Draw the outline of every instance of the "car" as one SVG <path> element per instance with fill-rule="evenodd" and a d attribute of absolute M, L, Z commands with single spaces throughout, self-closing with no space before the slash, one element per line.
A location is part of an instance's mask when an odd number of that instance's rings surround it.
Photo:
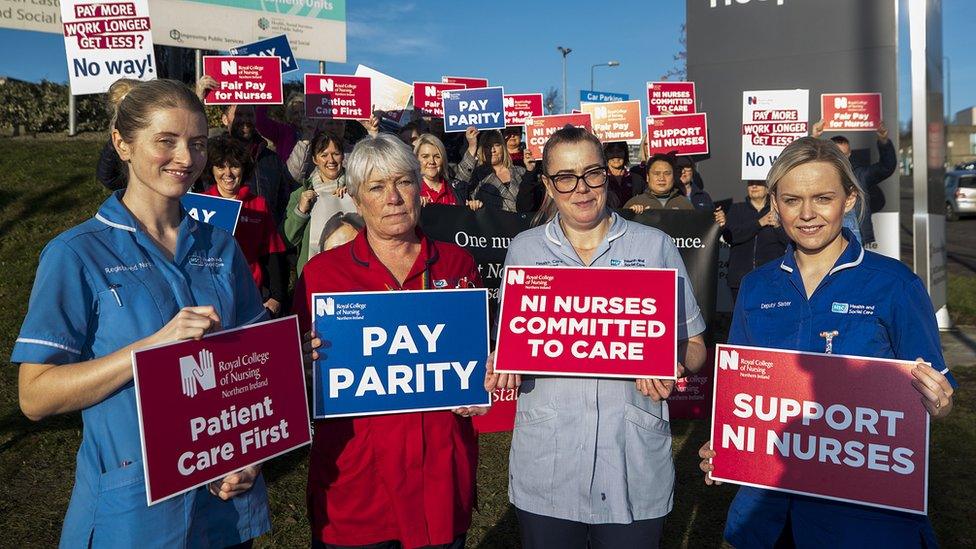
<path fill-rule="evenodd" d="M 976 170 L 955 170 L 947 173 L 945 177 L 945 186 L 946 216 L 947 220 L 957 220 L 960 216 L 976 214 Z"/>
<path fill-rule="evenodd" d="M 976 160 L 969 160 L 971 161 L 961 162 L 955 166 L 955 170 L 976 170 Z"/>

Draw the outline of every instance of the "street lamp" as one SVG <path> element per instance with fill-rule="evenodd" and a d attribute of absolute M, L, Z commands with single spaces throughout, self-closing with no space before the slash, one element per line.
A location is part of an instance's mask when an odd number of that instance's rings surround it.
<path fill-rule="evenodd" d="M 562 110 L 565 115 L 567 108 L 567 63 L 566 59 L 568 55 L 572 52 L 572 48 L 565 48 L 561 46 L 557 46 L 557 50 L 561 52 L 563 59 L 563 108 Z"/>
<path fill-rule="evenodd" d="M 943 60 L 945 61 L 946 83 L 946 89 L 945 89 L 947 108 L 947 114 L 945 124 L 951 124 L 953 115 L 951 104 L 951 71 L 950 60 L 947 56 L 943 56 Z"/>
<path fill-rule="evenodd" d="M 594 68 L 602 66 L 612 67 L 616 67 L 621 64 L 617 61 L 610 61 L 606 63 L 595 64 L 591 66 L 591 84 L 590 89 L 595 91 L 594 76 Z"/>

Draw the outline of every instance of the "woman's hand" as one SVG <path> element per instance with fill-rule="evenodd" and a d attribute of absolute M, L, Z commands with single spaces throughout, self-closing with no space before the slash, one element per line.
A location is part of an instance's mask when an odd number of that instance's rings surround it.
<path fill-rule="evenodd" d="M 335 197 L 340 198 L 340 199 L 345 197 L 348 192 L 348 189 L 346 185 L 342 185 L 337 187 L 333 194 Z"/>
<path fill-rule="evenodd" d="M 359 121 L 369 135 L 374 136 L 378 134 L 380 125 L 380 120 L 384 113 L 381 111 L 375 109 L 375 105 L 371 105 L 371 112 L 372 114 L 370 118 Z"/>
<path fill-rule="evenodd" d="M 221 330 L 221 321 L 214 307 L 207 304 L 207 306 L 183 307 L 165 326 L 148 338 L 151 345 L 155 345 L 191 339 L 200 340 L 205 334 Z"/>
<path fill-rule="evenodd" d="M 483 202 L 479 200 L 468 200 L 465 205 L 473 211 L 477 211 L 483 207 Z"/>
<path fill-rule="evenodd" d="M 431 204 L 431 200 L 429 197 L 425 196 L 421 196 L 421 206 L 424 207 L 430 204 Z"/>
<path fill-rule="evenodd" d="M 313 189 L 309 189 L 301 193 L 297 207 L 300 212 L 306 215 L 308 215 L 317 199 L 317 192 Z"/>
<path fill-rule="evenodd" d="M 467 152 L 473 157 L 476 157 L 477 147 L 477 143 L 479 132 L 477 128 L 473 126 L 469 126 L 465 131 L 465 138 L 468 144 Z"/>
<path fill-rule="evenodd" d="M 646 205 L 640 204 L 634 204 L 627 208 L 638 214 L 640 214 L 649 209 L 650 208 Z"/>
<path fill-rule="evenodd" d="M 530 149 L 526 148 L 523 152 L 523 162 L 527 171 L 532 172 L 535 168 L 537 162 L 534 158 L 532 153 Z"/>
<path fill-rule="evenodd" d="M 717 207 L 714 211 L 714 216 L 715 220 L 719 225 L 723 229 L 726 224 L 726 214 L 722 209 Z"/>
<path fill-rule="evenodd" d="M 661 379 L 635 379 L 637 389 L 646 397 L 650 397 L 654 401 L 661 401 L 667 399 L 673 390 L 675 385 L 675 380 Z"/>
<path fill-rule="evenodd" d="M 226 476 L 223 479 L 211 482 L 208 487 L 211 494 L 225 501 L 237 496 L 252 488 L 255 481 L 261 470 L 261 464 L 248 467 Z"/>
<path fill-rule="evenodd" d="M 319 354 L 317 350 L 322 346 L 323 342 L 321 339 L 316 336 L 311 329 L 302 336 L 302 350 L 304 366 L 306 370 L 310 370 L 312 366 L 313 361 L 319 359 Z"/>
<path fill-rule="evenodd" d="M 813 125 L 811 131 L 811 136 L 817 138 L 821 136 L 824 130 L 824 121 L 825 120 L 821 119 Z"/>
<path fill-rule="evenodd" d="M 494 351 L 488 357 L 486 361 L 486 369 L 485 388 L 489 393 L 498 388 L 517 389 L 521 384 L 521 374 L 498 374 L 494 372 Z"/>
<path fill-rule="evenodd" d="M 916 358 L 916 365 L 912 370 L 913 379 L 911 383 L 922 396 L 921 401 L 928 412 L 933 418 L 941 418 L 946 416 L 951 412 L 953 405 L 953 388 L 944 375 L 933 368 L 921 358 Z"/>
<path fill-rule="evenodd" d="M 463 407 L 457 408 L 452 410 L 453 413 L 462 417 L 468 417 L 479 416 L 487 414 L 490 408 L 486 406 L 471 406 L 469 407 Z"/>
<path fill-rule="evenodd" d="M 721 482 L 713 480 L 710 473 L 714 468 L 710 460 L 715 457 L 716 453 L 712 450 L 710 441 L 706 441 L 699 450 L 698 454 L 702 461 L 700 463 L 699 467 L 705 474 L 705 484 L 710 485 L 721 485 Z"/>
<path fill-rule="evenodd" d="M 281 310 L 281 303 L 277 300 L 273 298 L 270 298 L 264 302 L 264 307 L 275 317 L 280 314 Z"/>
<path fill-rule="evenodd" d="M 220 88 L 218 83 L 211 75 L 204 75 L 196 82 L 196 96 L 203 102 L 210 91 Z"/>

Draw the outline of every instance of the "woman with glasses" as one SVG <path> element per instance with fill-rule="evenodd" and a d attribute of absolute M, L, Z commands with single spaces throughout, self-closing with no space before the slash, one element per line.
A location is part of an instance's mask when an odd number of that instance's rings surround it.
<path fill-rule="evenodd" d="M 523 548 L 605 548 L 658 547 L 664 519 L 672 507 L 674 475 L 667 399 L 675 383 L 666 380 L 523 376 L 493 373 L 491 358 L 485 388 L 519 388 L 518 406 L 510 456 L 509 495 L 520 522 Z M 625 220 L 608 209 L 607 168 L 601 143 L 585 129 L 566 127 L 556 132 L 546 144 L 541 162 L 547 202 L 536 220 L 544 223 L 515 237 L 509 246 L 505 266 L 530 266 L 609 267 L 618 265 L 677 269 L 679 279 L 677 325 L 679 371 L 697 372 L 704 363 L 703 321 L 679 253 L 668 235 L 656 229 Z"/>

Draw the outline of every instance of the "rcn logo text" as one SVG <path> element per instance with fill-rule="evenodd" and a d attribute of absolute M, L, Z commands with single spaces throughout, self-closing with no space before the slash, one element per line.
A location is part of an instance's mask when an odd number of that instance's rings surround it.
<path fill-rule="evenodd" d="M 739 353 L 735 350 L 721 350 L 719 354 L 719 369 L 726 370 L 739 371 Z"/>
<path fill-rule="evenodd" d="M 192 355 L 180 357 L 179 361 L 182 386 L 182 391 L 185 396 L 192 398 L 198 393 L 198 387 L 204 391 L 216 388 L 216 378 L 212 352 L 205 349 L 199 352 L 197 358 Z"/>
<path fill-rule="evenodd" d="M 525 271 L 521 269 L 510 269 L 507 271 L 506 280 L 506 284 L 525 284 Z"/>
<path fill-rule="evenodd" d="M 317 299 L 315 306 L 316 306 L 316 315 L 321 317 L 326 315 L 331 316 L 335 314 L 335 303 L 334 298 L 330 297 Z"/>
<path fill-rule="evenodd" d="M 220 60 L 220 70 L 222 75 L 232 75 L 236 76 L 238 73 L 238 68 L 236 60 Z"/>

